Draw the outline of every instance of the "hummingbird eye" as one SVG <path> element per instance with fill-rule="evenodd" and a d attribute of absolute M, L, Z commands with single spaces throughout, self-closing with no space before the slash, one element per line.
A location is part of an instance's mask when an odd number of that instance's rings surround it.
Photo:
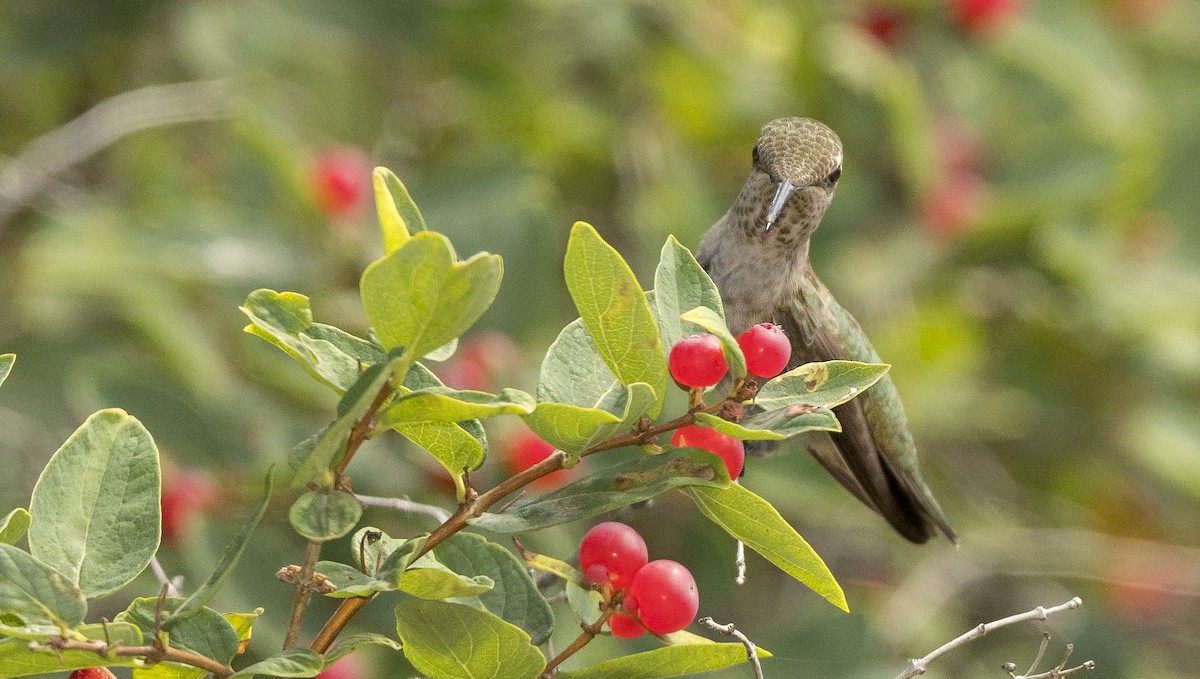
<path fill-rule="evenodd" d="M 842 169 L 840 165 L 831 172 L 826 181 L 831 186 L 837 183 L 840 178 L 842 173 Z"/>

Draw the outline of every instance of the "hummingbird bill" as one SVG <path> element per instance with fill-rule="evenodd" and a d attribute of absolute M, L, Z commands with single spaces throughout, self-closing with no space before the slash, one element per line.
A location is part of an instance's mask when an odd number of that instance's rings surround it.
<path fill-rule="evenodd" d="M 770 322 L 781 326 L 791 342 L 792 352 L 788 370 L 809 362 L 843 360 L 882 363 L 857 321 L 837 301 L 813 271 L 809 256 L 810 241 L 829 205 L 842 172 L 842 146 L 839 137 L 827 126 L 813 119 L 792 117 L 772 121 L 764 126 L 753 149 L 751 171 L 731 208 L 705 234 L 695 256 L 719 289 L 729 329 L 736 336 L 754 324 Z M 885 374 L 877 383 L 853 399 L 832 409 L 842 426 L 842 432 L 808 432 L 791 439 L 806 448 L 837 481 L 910 541 L 923 544 L 939 532 L 955 543 L 956 535 L 920 472 L 916 449 L 900 397 L 892 380 Z"/>

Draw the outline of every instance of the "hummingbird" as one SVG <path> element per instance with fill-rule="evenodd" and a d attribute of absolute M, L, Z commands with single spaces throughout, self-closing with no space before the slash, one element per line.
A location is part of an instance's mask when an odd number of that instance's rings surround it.
<path fill-rule="evenodd" d="M 793 346 L 788 370 L 809 362 L 840 360 L 882 363 L 857 321 L 837 301 L 813 271 L 809 256 L 810 240 L 830 204 L 842 172 L 843 153 L 840 139 L 829 127 L 811 118 L 789 117 L 766 123 L 753 150 L 751 171 L 730 210 L 713 225 L 702 240 L 695 256 L 720 291 L 729 328 L 735 336 L 755 324 L 769 322 L 781 326 Z M 795 437 L 837 481 L 910 541 L 923 544 L 939 531 L 954 543 L 957 538 L 921 473 L 914 443 L 897 389 L 887 374 L 854 399 L 832 409 L 842 426 L 841 432 L 809 432 Z"/>

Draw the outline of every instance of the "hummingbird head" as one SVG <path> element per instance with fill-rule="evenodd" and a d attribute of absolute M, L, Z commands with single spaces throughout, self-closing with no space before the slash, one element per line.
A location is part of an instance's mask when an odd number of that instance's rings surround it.
<path fill-rule="evenodd" d="M 777 223 L 782 224 L 777 236 L 788 237 L 793 224 L 798 226 L 797 237 L 806 238 L 819 222 L 831 200 L 842 169 L 842 145 L 836 134 L 826 125 L 809 118 L 791 117 L 770 121 L 762 129 L 754 150 L 750 185 L 756 185 L 761 193 L 770 193 L 771 199 L 766 215 L 764 234 L 769 232 Z"/>

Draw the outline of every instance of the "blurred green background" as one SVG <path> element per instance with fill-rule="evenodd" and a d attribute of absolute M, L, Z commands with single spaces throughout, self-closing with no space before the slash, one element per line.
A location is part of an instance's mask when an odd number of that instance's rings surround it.
<path fill-rule="evenodd" d="M 380 250 L 370 208 L 331 209 L 318 198 L 313 169 L 330 149 L 354 148 L 404 179 L 432 228 L 448 233 L 461 254 L 484 249 L 504 255 L 506 276 L 499 299 L 441 373 L 451 385 L 533 388 L 539 361 L 558 330 L 575 316 L 560 275 L 569 224 L 586 219 L 620 249 L 646 283 L 668 233 L 692 247 L 737 195 L 759 126 L 776 116 L 807 115 L 829 123 L 845 142 L 845 178 L 812 247 L 816 270 L 872 337 L 904 396 L 929 480 L 961 535 L 961 546 L 906 544 L 799 452 L 751 462 L 743 483 L 774 502 L 826 560 L 847 591 L 852 613 L 842 614 L 753 555 L 746 587 L 733 585 L 732 542 L 677 496 L 619 516 L 645 533 L 652 555 L 692 565 L 702 593 L 701 614 L 735 624 L 773 653 L 766 676 L 885 677 L 978 622 L 1082 596 L 1083 610 L 994 633 L 933 664 L 930 676 L 998 676 L 1005 660 L 1025 668 L 1047 628 L 1053 665 L 1068 641 L 1106 677 L 1191 677 L 1200 661 L 1200 193 L 1200 4 L 1192 0 L 1029 1 L 987 25 L 972 24 L 944 2 L 363 2 L 268 1 L 0 3 L 0 349 L 19 358 L 0 394 L 0 510 L 23 505 L 44 462 L 90 411 L 119 405 L 146 422 L 167 459 L 167 485 L 216 492 L 162 551 L 167 571 L 200 581 L 252 502 L 265 467 L 328 421 L 336 399 L 266 343 L 244 334 L 237 305 L 258 286 L 309 294 L 318 320 L 365 333 L 356 278 Z M 250 653 L 278 648 L 291 594 L 272 574 L 303 555 L 281 499 L 217 606 L 222 610 L 265 608 Z M 357 491 L 453 506 L 430 460 L 397 437 L 369 444 L 350 469 Z M 566 558 L 587 526 L 575 524 L 525 537 L 529 548 Z M 473 480 L 486 487 L 501 476 L 506 444 L 519 430 L 513 418 L 492 425 L 492 458 Z M 369 509 L 365 521 L 402 536 L 432 529 L 430 518 Z M 412 676 L 399 654 L 367 651 L 362 677 Z M 148 576 L 90 614 L 109 615 L 157 587 Z M 601 638 L 580 656 L 598 660 L 649 645 Z M 387 633 L 390 605 L 371 605 L 357 623 Z M 565 608 L 558 607 L 561 649 L 577 632 Z M 319 601 L 309 613 L 311 635 L 331 606 Z M 332 543 L 325 557 L 348 559 L 346 544 Z"/>

